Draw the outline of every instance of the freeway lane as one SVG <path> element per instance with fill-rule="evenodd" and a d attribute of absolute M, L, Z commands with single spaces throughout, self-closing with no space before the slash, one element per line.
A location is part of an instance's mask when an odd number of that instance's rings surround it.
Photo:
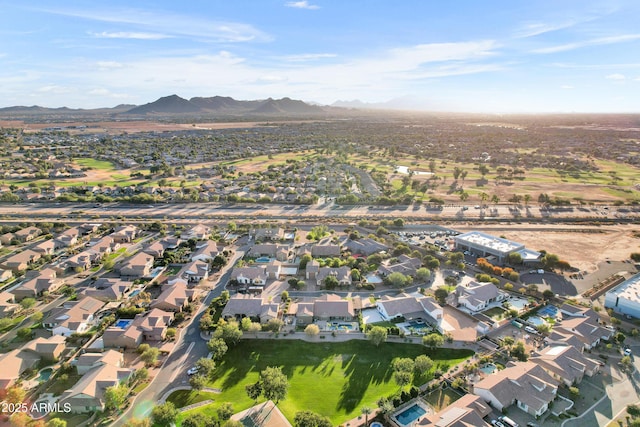
<path fill-rule="evenodd" d="M 548 209 L 538 206 L 521 207 L 517 209 L 512 205 L 496 205 L 481 209 L 475 206 L 447 205 L 438 208 L 417 204 L 410 206 L 385 207 L 381 206 L 338 206 L 334 204 L 312 205 L 234 205 L 215 203 L 196 203 L 137 205 L 118 203 L 99 204 L 53 203 L 13 204 L 0 203 L 0 216 L 6 220 L 47 220 L 109 221 L 123 217 L 133 222 L 163 219 L 197 221 L 220 219 L 252 219 L 311 220 L 319 218 L 395 218 L 400 217 L 413 220 L 482 221 L 519 221 L 526 222 L 584 220 L 603 222 L 634 222 L 640 220 L 640 207 L 568 207 Z"/>

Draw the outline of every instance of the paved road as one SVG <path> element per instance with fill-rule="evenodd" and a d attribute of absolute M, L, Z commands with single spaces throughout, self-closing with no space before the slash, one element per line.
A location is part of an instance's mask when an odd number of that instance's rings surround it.
<path fill-rule="evenodd" d="M 190 324 L 185 327 L 176 341 L 174 349 L 168 357 L 150 385 L 138 395 L 133 403 L 112 426 L 122 426 L 126 420 L 133 418 L 143 418 L 149 415 L 154 406 L 165 392 L 172 388 L 189 384 L 186 372 L 199 359 L 208 355 L 207 342 L 201 339 L 199 325 L 201 316 L 214 298 L 221 294 L 231 275 L 232 268 L 236 261 L 244 256 L 246 248 L 240 248 L 235 254 L 212 289 L 204 300 L 198 312 L 194 315 Z"/>
<path fill-rule="evenodd" d="M 638 220 L 640 216 L 640 210 L 631 212 L 629 208 L 619 208 L 627 211 L 621 212 L 599 208 L 560 208 L 549 210 L 536 206 L 514 210 L 512 205 L 500 205 L 492 206 L 487 209 L 476 209 L 472 206 L 448 205 L 436 208 L 422 205 L 385 207 L 379 206 L 338 206 L 332 203 L 312 205 L 283 205 L 273 204 L 263 205 L 255 204 L 235 205 L 215 203 L 195 203 L 136 205 L 120 203 L 110 203 L 98 206 L 90 203 L 50 203 L 12 204 L 0 203 L 0 214 L 7 219 L 13 217 L 17 219 L 25 218 L 49 220 L 54 219 L 82 219 L 88 221 L 112 220 L 114 217 L 125 216 L 132 219 L 139 217 L 143 220 L 161 220 L 167 217 L 177 220 L 199 220 L 221 218 L 253 219 L 260 218 L 280 219 L 325 218 L 404 217 L 427 220 L 436 218 L 453 221 L 485 220 L 550 221 L 556 220 L 560 221 L 575 218 L 586 218 L 607 222 Z"/>

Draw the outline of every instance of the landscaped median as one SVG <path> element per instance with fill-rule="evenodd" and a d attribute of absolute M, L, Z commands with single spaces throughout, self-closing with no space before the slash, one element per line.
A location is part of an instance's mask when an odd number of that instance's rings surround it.
<path fill-rule="evenodd" d="M 213 381 L 208 382 L 207 387 L 222 389 L 219 393 L 177 391 L 166 400 L 180 407 L 211 398 L 214 403 L 181 413 L 180 420 L 196 411 L 215 417 L 217 409 L 226 402 L 232 402 L 234 413 L 246 409 L 256 404 L 247 395 L 246 386 L 258 382 L 260 372 L 269 366 L 281 367 L 289 382 L 288 395 L 277 405 L 291 422 L 299 411 L 309 410 L 328 417 L 334 426 L 361 415 L 361 408 L 365 406 L 374 408 L 381 397 L 392 397 L 412 385 L 419 386 L 434 378 L 436 372 L 446 372 L 453 366 L 462 362 L 474 353 L 469 350 L 437 349 L 431 350 L 419 345 L 400 343 L 383 343 L 376 347 L 371 341 L 357 340 L 334 343 L 326 342 L 312 343 L 299 340 L 242 340 L 235 346 L 230 348 L 213 373 Z M 394 377 L 393 358 L 415 358 L 420 355 L 427 355 L 434 361 L 433 365 L 427 372 L 413 375 L 412 382 L 401 389 Z"/>

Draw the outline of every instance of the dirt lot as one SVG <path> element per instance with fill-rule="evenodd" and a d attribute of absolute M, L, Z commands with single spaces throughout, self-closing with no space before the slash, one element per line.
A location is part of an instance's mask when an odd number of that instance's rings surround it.
<path fill-rule="evenodd" d="M 542 250 L 559 255 L 561 259 L 568 261 L 571 265 L 585 271 L 591 272 L 596 270 L 597 263 L 609 260 L 627 260 L 631 252 L 640 252 L 640 238 L 634 237 L 634 233 L 640 233 L 640 225 L 585 226 L 547 225 L 526 224 L 521 225 L 493 225 L 489 226 L 477 225 L 465 227 L 459 226 L 455 228 L 464 231 L 479 230 L 525 244 L 529 248 L 536 250 Z"/>

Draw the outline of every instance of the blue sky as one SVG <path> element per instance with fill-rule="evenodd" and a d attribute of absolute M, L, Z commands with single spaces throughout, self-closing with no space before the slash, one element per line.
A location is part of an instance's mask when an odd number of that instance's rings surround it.
<path fill-rule="evenodd" d="M 0 1 L 0 106 L 31 105 L 91 108 L 126 104 L 143 104 L 174 93 L 183 97 L 223 95 L 238 99 L 291 98 L 330 104 L 337 100 L 380 102 L 399 99 L 409 105 L 430 110 L 484 112 L 640 112 L 640 3 L 636 0 L 591 1 L 587 0 L 486 0 L 432 1 L 422 0 L 293 0 L 101 1 Z"/>

